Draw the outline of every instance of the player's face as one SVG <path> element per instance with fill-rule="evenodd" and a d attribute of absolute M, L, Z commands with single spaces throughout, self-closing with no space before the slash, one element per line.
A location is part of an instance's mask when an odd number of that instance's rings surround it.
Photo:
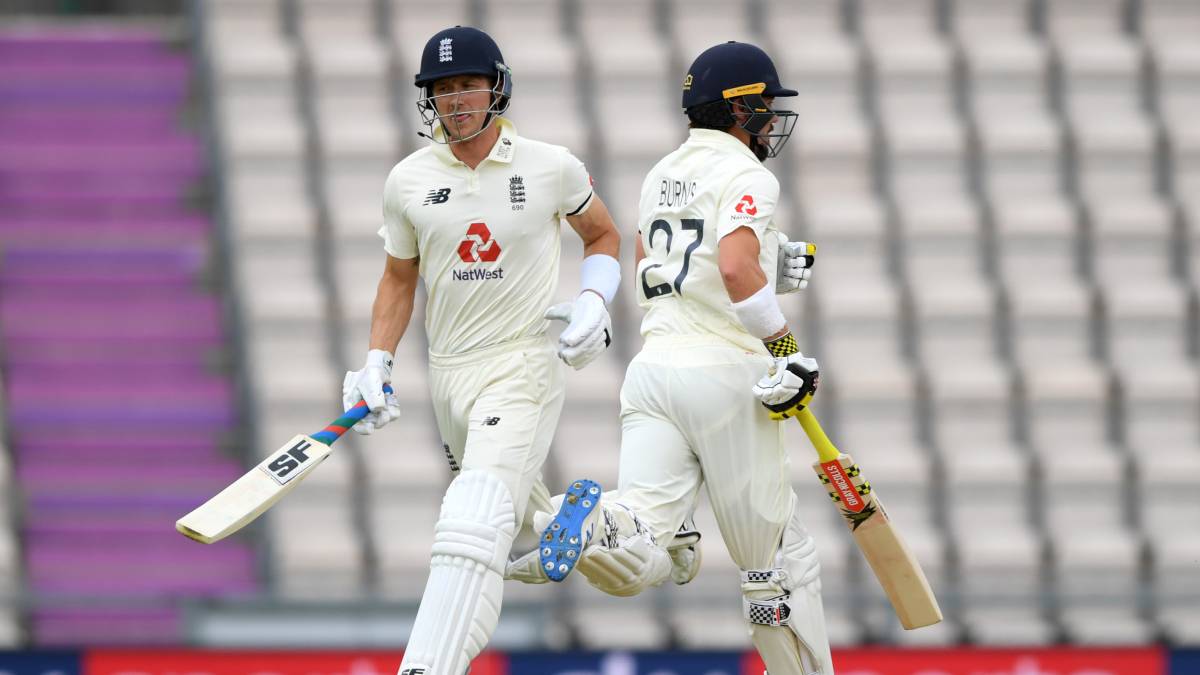
<path fill-rule="evenodd" d="M 742 99 L 737 99 L 734 108 L 735 119 L 739 127 L 743 125 L 751 118 L 751 110 Z M 773 116 L 770 120 L 762 129 L 759 133 L 766 134 L 772 131 L 778 118 L 777 116 Z M 772 96 L 766 96 L 762 99 L 768 108 L 773 109 L 773 102 L 776 98 Z"/>
<path fill-rule="evenodd" d="M 440 79 L 432 85 L 433 100 L 439 117 L 449 139 L 456 140 L 468 137 L 479 131 L 485 122 L 488 109 L 492 102 L 492 83 L 489 78 L 479 75 L 460 75 Z"/>
<path fill-rule="evenodd" d="M 764 128 L 763 133 L 771 133 L 778 118 L 777 116 L 772 116 L 771 120 Z M 776 97 L 763 97 L 763 101 L 766 103 L 767 107 L 773 109 L 773 103 Z"/>

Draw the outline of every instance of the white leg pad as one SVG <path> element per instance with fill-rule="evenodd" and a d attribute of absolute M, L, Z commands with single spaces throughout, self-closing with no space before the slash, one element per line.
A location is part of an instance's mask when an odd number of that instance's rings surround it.
<path fill-rule="evenodd" d="M 821 599 L 820 568 L 815 543 L 795 513 L 783 534 L 781 545 L 776 557 L 776 567 L 770 570 L 742 570 L 742 582 L 744 610 L 749 623 L 752 641 L 762 657 L 770 675 L 834 675 L 832 660 Z"/>
<path fill-rule="evenodd" d="M 461 473 L 448 488 L 435 530 L 430 573 L 400 669 L 400 675 L 463 675 L 474 657 L 480 653 L 495 630 L 502 602 L 503 573 L 515 532 L 515 513 L 512 497 L 504 483 L 488 471 L 474 470 Z"/>
<path fill-rule="evenodd" d="M 519 556 L 507 563 L 503 579 L 529 584 L 544 584 L 550 582 L 542 568 L 539 551 L 535 549 Z"/>
<path fill-rule="evenodd" d="M 648 588 L 658 585 L 671 576 L 672 561 L 666 549 L 657 544 L 653 535 L 647 531 L 629 508 L 617 503 L 602 502 L 600 509 L 604 532 L 602 536 L 595 537 L 586 549 L 577 567 L 577 571 L 585 576 L 591 586 L 611 595 L 626 597 L 636 595 Z"/>
<path fill-rule="evenodd" d="M 580 561 L 577 570 L 584 575 L 592 586 L 611 595 L 625 597 L 636 595 L 648 588 L 659 585 L 671 575 L 672 562 L 665 549 L 659 547 L 648 532 L 625 539 L 615 549 L 602 545 L 589 547 Z"/>

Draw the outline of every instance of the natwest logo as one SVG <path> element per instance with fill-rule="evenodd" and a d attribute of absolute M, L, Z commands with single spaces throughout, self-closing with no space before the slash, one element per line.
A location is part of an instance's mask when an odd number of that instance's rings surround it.
<path fill-rule="evenodd" d="M 470 223 L 465 238 L 459 245 L 457 251 L 460 258 L 465 262 L 494 262 L 499 258 L 501 251 L 500 244 L 491 238 L 491 233 L 485 223 Z"/>
<path fill-rule="evenodd" d="M 747 194 L 742 196 L 740 200 L 735 207 L 735 212 L 743 214 L 753 216 L 757 214 L 757 207 L 755 206 L 753 197 Z"/>

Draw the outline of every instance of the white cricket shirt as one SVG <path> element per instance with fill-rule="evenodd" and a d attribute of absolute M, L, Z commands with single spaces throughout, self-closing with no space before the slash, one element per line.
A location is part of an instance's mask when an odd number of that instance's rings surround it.
<path fill-rule="evenodd" d="M 433 142 L 405 158 L 391 170 L 384 187 L 384 224 L 379 231 L 388 255 L 403 259 L 420 258 L 419 270 L 427 288 L 426 324 L 431 354 L 451 355 L 544 334 L 548 324 L 542 314 L 552 302 L 557 285 L 560 250 L 560 218 L 584 213 L 592 201 L 591 179 L 584 165 L 565 148 L 521 137 L 505 118 L 496 118 L 501 133 L 489 156 L 473 170 L 455 157 L 447 145 Z"/>
<path fill-rule="evenodd" d="M 759 260 L 770 286 L 774 287 L 780 234 L 773 221 L 780 190 L 778 180 L 756 157 L 748 147 L 727 133 L 714 130 L 691 129 L 687 141 L 657 163 L 643 182 L 637 226 L 646 257 L 639 264 L 634 282 L 640 304 L 647 312 L 640 329 L 644 337 L 715 336 L 750 351 L 766 353 L 762 343 L 746 331 L 735 314 L 718 267 L 718 247 L 720 239 L 740 227 L 747 226 L 757 234 L 761 245 Z"/>

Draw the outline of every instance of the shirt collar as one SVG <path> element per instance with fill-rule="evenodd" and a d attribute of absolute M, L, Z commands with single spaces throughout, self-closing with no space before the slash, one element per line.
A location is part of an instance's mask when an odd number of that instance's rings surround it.
<path fill-rule="evenodd" d="M 493 161 L 508 164 L 512 163 L 515 149 L 516 129 L 512 122 L 498 115 L 491 123 L 496 124 L 500 131 L 499 137 L 484 161 Z M 449 144 L 445 143 L 445 131 L 439 123 L 433 130 L 434 140 L 430 141 L 433 153 L 447 165 L 463 164 L 453 153 Z"/>
<path fill-rule="evenodd" d="M 731 134 L 726 132 L 712 129 L 702 129 L 694 128 L 689 130 L 689 142 L 697 142 L 709 145 L 726 148 L 730 150 L 739 152 L 759 162 L 758 158 L 749 147 Z"/>

